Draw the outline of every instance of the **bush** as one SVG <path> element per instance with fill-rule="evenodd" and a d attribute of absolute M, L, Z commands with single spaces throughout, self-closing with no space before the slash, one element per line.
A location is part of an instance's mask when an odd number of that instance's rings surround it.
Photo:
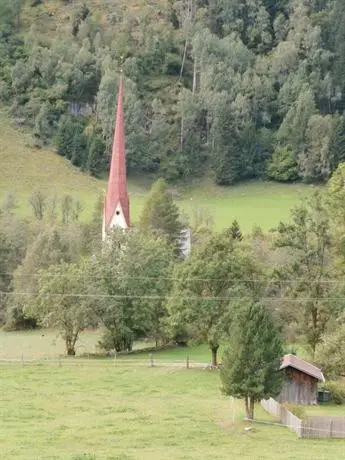
<path fill-rule="evenodd" d="M 294 153 L 287 148 L 283 147 L 277 147 L 273 154 L 271 159 L 268 163 L 266 172 L 268 177 L 279 182 L 289 182 L 294 181 L 298 179 L 298 169 Z"/>
<path fill-rule="evenodd" d="M 301 405 L 289 404 L 282 404 L 282 407 L 286 408 L 287 410 L 300 419 L 302 419 L 302 420 L 306 418 L 306 412 L 305 407 Z"/>
<path fill-rule="evenodd" d="M 325 383 L 323 387 L 325 388 L 323 389 L 330 391 L 331 395 L 331 400 L 336 404 L 345 404 L 345 381 L 336 380 L 334 381 L 330 381 Z"/>

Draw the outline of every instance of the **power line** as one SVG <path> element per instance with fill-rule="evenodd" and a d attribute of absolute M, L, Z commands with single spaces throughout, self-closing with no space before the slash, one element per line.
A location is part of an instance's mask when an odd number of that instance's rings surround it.
<path fill-rule="evenodd" d="M 38 296 L 43 297 L 66 297 L 89 298 L 105 298 L 122 300 L 129 299 L 156 300 L 165 300 L 176 299 L 176 297 L 169 295 L 140 295 L 102 294 L 68 293 L 48 293 L 26 292 L 0 291 L 0 294 L 12 296 L 30 296 L 34 297 Z M 330 302 L 345 301 L 345 297 L 303 297 L 299 298 L 279 297 L 281 298 L 273 297 L 259 297 L 255 300 L 267 302 L 292 302 L 296 303 L 303 302 L 325 301 Z M 209 301 L 219 301 L 244 300 L 243 296 L 186 296 L 178 296 L 178 300 Z"/>
<path fill-rule="evenodd" d="M 286 284 L 290 284 L 300 282 L 305 282 L 309 284 L 345 284 L 345 278 L 332 279 L 306 280 L 305 278 L 283 279 L 276 279 L 254 278 L 250 279 L 216 278 L 200 278 L 196 277 L 188 278 L 153 276 L 118 276 L 113 272 L 114 277 L 125 280 L 129 279 L 138 280 L 160 280 L 183 281 L 225 282 L 232 281 L 236 283 L 249 283 Z M 22 278 L 40 277 L 40 274 L 36 273 L 37 274 L 24 274 L 18 276 Z M 102 276 L 89 273 L 88 278 L 95 279 L 102 279 Z M 68 277 L 68 274 L 53 274 L 53 278 L 63 278 Z M 0 276 L 13 276 L 13 273 L 2 272 Z"/>

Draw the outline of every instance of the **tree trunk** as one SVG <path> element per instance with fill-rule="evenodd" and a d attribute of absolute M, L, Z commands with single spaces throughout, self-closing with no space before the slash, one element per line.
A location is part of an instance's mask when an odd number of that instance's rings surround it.
<path fill-rule="evenodd" d="M 212 360 L 212 367 L 217 367 L 218 364 L 217 359 L 217 353 L 219 346 L 220 345 L 215 345 L 217 346 L 211 346 Z"/>
<path fill-rule="evenodd" d="M 197 85 L 197 70 L 196 57 L 194 57 L 193 70 L 193 80 L 192 89 L 193 95 L 196 91 Z"/>
<path fill-rule="evenodd" d="M 78 338 L 79 330 L 78 330 L 75 332 L 70 334 L 69 333 L 65 339 L 65 341 L 67 353 L 68 356 L 75 356 L 76 354 L 75 346 Z"/>
<path fill-rule="evenodd" d="M 183 112 L 181 115 L 180 133 L 180 149 L 182 152 L 183 148 L 184 132 L 184 125 Z"/>
<path fill-rule="evenodd" d="M 254 416 L 254 406 L 255 402 L 254 398 L 250 396 L 246 396 L 244 399 L 245 403 L 245 407 L 246 417 L 248 420 L 253 420 Z"/>
<path fill-rule="evenodd" d="M 255 401 L 253 397 L 248 398 L 250 399 L 250 420 L 253 420 L 254 418 L 254 407 Z"/>
<path fill-rule="evenodd" d="M 188 40 L 186 38 L 185 43 L 184 50 L 182 60 L 180 71 L 180 79 L 182 78 L 183 74 L 184 68 L 186 57 L 188 44 Z"/>
<path fill-rule="evenodd" d="M 74 347 L 72 346 L 67 346 L 67 355 L 70 356 L 75 356 L 76 352 Z"/>
<path fill-rule="evenodd" d="M 245 408 L 246 416 L 247 419 L 250 419 L 250 412 L 249 403 L 249 399 L 246 395 L 244 399 L 245 404 Z"/>

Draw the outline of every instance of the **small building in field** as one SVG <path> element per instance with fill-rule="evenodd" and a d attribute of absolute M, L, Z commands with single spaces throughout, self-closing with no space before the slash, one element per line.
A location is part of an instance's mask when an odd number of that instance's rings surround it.
<path fill-rule="evenodd" d="M 317 404 L 318 396 L 318 391 L 317 387 L 319 381 L 323 382 L 325 380 L 322 371 L 318 368 L 310 363 L 292 354 L 286 354 L 281 361 L 280 371 L 284 373 L 284 382 L 282 390 L 278 398 L 279 403 L 286 403 L 306 405 L 312 405 Z"/>

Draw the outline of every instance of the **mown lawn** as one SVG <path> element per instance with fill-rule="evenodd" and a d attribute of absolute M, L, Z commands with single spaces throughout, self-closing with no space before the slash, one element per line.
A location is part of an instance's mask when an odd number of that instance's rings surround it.
<path fill-rule="evenodd" d="M 59 199 L 65 194 L 69 194 L 82 202 L 84 209 L 81 217 L 88 220 L 99 196 L 106 191 L 106 181 L 93 178 L 75 168 L 68 162 L 49 149 L 35 149 L 30 147 L 30 135 L 23 130 L 14 129 L 5 113 L 0 111 L 0 201 L 2 201 L 8 192 L 14 193 L 18 202 L 17 212 L 24 216 L 32 214 L 28 200 L 34 190 L 39 189 L 51 200 L 54 196 Z M 288 219 L 290 208 L 303 197 L 311 193 L 314 187 L 303 185 L 295 185 L 260 182 L 252 182 L 231 187 L 219 187 L 214 185 L 211 180 L 196 180 L 179 188 L 176 193 L 180 196 L 176 201 L 182 211 L 193 223 L 196 215 L 210 217 L 214 224 L 214 229 L 219 230 L 231 225 L 234 219 L 238 220 L 243 231 L 249 232 L 255 224 L 267 230 L 277 225 L 279 221 Z M 130 198 L 132 221 L 137 221 L 148 191 L 150 180 L 145 177 L 129 179 Z"/>
<path fill-rule="evenodd" d="M 56 331 L 48 330 L 31 330 L 27 331 L 9 332 L 0 331 L 0 360 L 30 360 L 55 359 L 62 357 L 66 354 L 65 346 L 63 341 Z M 125 354 L 119 355 L 115 358 L 126 361 L 131 360 L 145 362 L 149 362 L 151 353 L 154 361 L 158 363 L 166 361 L 174 361 L 185 362 L 188 355 L 191 362 L 204 363 L 210 362 L 211 358 L 211 353 L 207 345 L 202 344 L 164 350 L 150 352 L 134 353 L 129 355 Z M 81 333 L 76 347 L 77 353 L 77 357 L 86 357 L 101 353 L 97 346 L 102 334 L 100 330 L 89 330 Z M 136 350 L 155 346 L 152 341 L 141 341 L 135 343 L 134 348 Z M 220 347 L 219 354 L 220 358 L 224 347 Z"/>
<path fill-rule="evenodd" d="M 233 402 L 221 394 L 219 387 L 219 374 L 215 371 L 193 370 L 175 370 L 166 368 L 128 367 L 114 366 L 110 363 L 90 361 L 82 363 L 78 360 L 75 365 L 52 366 L 47 364 L 39 366 L 6 365 L 0 367 L 1 379 L 1 406 L 0 449 L 2 460 L 81 460 L 183 460 L 224 460 L 233 459 L 262 460 L 277 459 L 292 460 L 339 459 L 344 457 L 345 441 L 331 440 L 300 440 L 286 428 L 268 424 L 255 424 L 253 432 L 247 433 L 243 430 L 249 424 L 243 421 L 242 402 Z M 260 420 L 270 421 L 269 417 L 258 407 L 256 415 Z"/>
<path fill-rule="evenodd" d="M 321 404 L 314 406 L 310 406 L 306 407 L 306 414 L 308 417 L 311 416 L 334 416 L 345 417 L 345 407 L 344 405 L 340 405 L 329 403 L 323 403 L 325 404 Z"/>

